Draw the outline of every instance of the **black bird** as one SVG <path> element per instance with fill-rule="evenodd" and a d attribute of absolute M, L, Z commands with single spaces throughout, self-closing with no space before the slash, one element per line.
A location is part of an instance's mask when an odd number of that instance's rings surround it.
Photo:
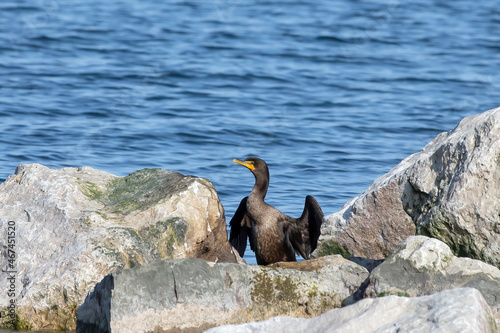
<path fill-rule="evenodd" d="M 248 168 L 255 175 L 255 184 L 249 196 L 243 199 L 230 222 L 230 242 L 242 257 L 245 251 L 248 237 L 250 241 L 251 249 L 255 252 L 258 265 L 265 265 L 280 261 L 296 261 L 295 253 L 308 260 L 310 255 L 316 248 L 324 215 L 320 206 L 312 196 L 306 196 L 304 209 L 301 217 L 293 218 L 286 215 L 264 201 L 269 185 L 269 170 L 265 161 L 255 157 L 249 157 L 242 161 L 235 159 L 232 161 Z"/>

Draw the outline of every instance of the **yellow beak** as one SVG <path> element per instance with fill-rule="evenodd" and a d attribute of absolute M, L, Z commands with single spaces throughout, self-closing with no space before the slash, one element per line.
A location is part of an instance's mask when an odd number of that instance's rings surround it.
<path fill-rule="evenodd" d="M 244 166 L 251 170 L 254 170 L 255 168 L 255 167 L 252 162 L 241 161 L 237 159 L 233 159 L 232 161 L 236 163 Z"/>

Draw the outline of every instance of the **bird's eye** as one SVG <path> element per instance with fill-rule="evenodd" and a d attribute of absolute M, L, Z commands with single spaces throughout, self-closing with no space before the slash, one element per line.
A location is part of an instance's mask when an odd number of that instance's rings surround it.
<path fill-rule="evenodd" d="M 254 161 L 247 161 L 248 164 L 253 165 L 254 165 Z"/>

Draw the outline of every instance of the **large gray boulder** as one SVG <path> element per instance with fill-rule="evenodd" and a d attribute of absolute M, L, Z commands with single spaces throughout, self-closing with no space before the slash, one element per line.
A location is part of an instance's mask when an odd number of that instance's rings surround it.
<path fill-rule="evenodd" d="M 14 289 L 12 294 L 3 291 L 0 295 L 1 313 L 9 313 L 7 305 L 15 301 L 15 317 L 1 316 L 0 325 L 5 326 L 14 323 L 19 328 L 44 329 L 76 329 L 76 309 L 84 301 L 87 294 L 103 277 L 115 270 L 132 267 L 163 259 L 190 257 L 200 257 L 208 260 L 236 262 L 237 257 L 227 240 L 224 211 L 214 188 L 210 182 L 204 179 L 184 176 L 175 172 L 158 169 L 143 169 L 123 178 L 87 167 L 54 170 L 38 164 L 19 166 L 14 174 L 0 185 L 0 242 L 3 254 L 0 260 L 2 269 L 16 273 L 0 273 L 0 290 Z M 13 235 L 8 235 L 9 227 L 15 227 Z"/>
<path fill-rule="evenodd" d="M 298 317 L 307 317 L 316 316 L 330 309 L 341 306 L 342 301 L 357 290 L 359 286 L 368 276 L 368 271 L 362 267 L 337 255 L 309 261 L 305 263 L 297 263 L 301 270 L 223 263 L 214 263 L 192 258 L 158 262 L 113 273 L 105 277 L 88 296 L 85 302 L 78 310 L 77 333 L 104 332 L 137 333 L 146 332 L 200 332 L 208 328 L 219 325 L 240 323 L 266 319 L 272 316 L 283 315 Z"/>
<path fill-rule="evenodd" d="M 500 305 L 500 270 L 494 266 L 485 263 L 481 261 L 468 258 L 461 258 L 454 256 L 450 248 L 444 243 L 436 239 L 420 236 L 414 236 L 409 238 L 382 263 L 371 272 L 368 285 L 365 291 L 365 297 L 376 297 L 386 295 L 398 295 L 417 296 L 428 295 L 448 289 L 464 287 L 471 287 L 478 290 L 493 310 L 500 325 L 500 320 L 498 316 Z"/>
<path fill-rule="evenodd" d="M 500 267 L 500 220 L 498 207 L 500 207 L 500 107 L 474 116 L 464 118 L 454 130 L 439 135 L 420 152 L 406 158 L 388 173 L 376 180 L 366 191 L 349 202 L 338 212 L 326 217 L 322 227 L 322 234 L 316 255 L 339 253 L 379 259 L 386 257 L 403 241 L 411 235 L 420 234 L 433 237 L 441 240 L 450 246 L 454 254 L 479 259 Z"/>
<path fill-rule="evenodd" d="M 278 332 L 297 333 L 307 332 L 311 333 L 334 332 L 352 333 L 391 332 L 437 332 L 447 333 L 460 332 L 497 333 L 497 327 L 492 317 L 491 311 L 480 293 L 472 288 L 464 288 L 444 291 L 433 295 L 414 298 L 390 296 L 374 299 L 366 299 L 344 308 L 331 310 L 315 318 L 310 319 L 285 317 L 275 317 L 265 321 L 238 325 L 221 326 L 207 330 L 206 333 L 251 333 L 255 332 L 270 333 Z"/>

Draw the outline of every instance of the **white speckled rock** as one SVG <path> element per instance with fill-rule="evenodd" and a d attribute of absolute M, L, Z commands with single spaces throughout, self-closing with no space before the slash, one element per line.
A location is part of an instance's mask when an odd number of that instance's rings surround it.
<path fill-rule="evenodd" d="M 432 332 L 436 333 L 471 332 L 496 333 L 497 329 L 490 309 L 479 292 L 471 288 L 460 288 L 441 292 L 434 295 L 414 298 L 390 296 L 374 299 L 366 299 L 344 308 L 331 310 L 315 318 L 309 319 L 285 317 L 275 317 L 265 321 L 238 325 L 224 326 L 208 329 L 205 333 L 272 333 L 276 332 L 299 333 L 306 332 L 311 333 L 334 332 L 350 333 L 397 332 Z"/>
<path fill-rule="evenodd" d="M 497 314 L 500 307 L 500 269 L 475 259 L 455 257 L 447 245 L 439 240 L 422 236 L 412 236 L 402 243 L 399 248 L 382 263 L 371 272 L 368 285 L 365 291 L 365 297 L 375 297 L 387 294 L 403 294 L 411 296 L 429 295 L 442 290 L 463 287 L 473 287 L 480 291 L 487 302 Z M 495 314 L 496 319 L 500 322 L 500 318 Z"/>
<path fill-rule="evenodd" d="M 500 107 L 477 115 L 464 118 L 454 130 L 439 135 L 420 152 L 409 156 L 385 175 L 379 178 L 363 193 L 349 202 L 337 213 L 327 216 L 323 224 L 317 255 L 334 253 L 340 251 L 354 255 L 378 259 L 386 257 L 406 238 L 416 233 L 440 239 L 451 247 L 454 254 L 479 259 L 500 267 L 500 219 L 499 215 L 500 199 Z"/>
<path fill-rule="evenodd" d="M 8 241 L 7 232 L 9 224 L 15 224 L 15 297 L 9 297 L 5 291 L 0 294 L 0 305 L 4 314 L 11 299 L 15 300 L 18 326 L 36 329 L 76 328 L 76 309 L 84 300 L 88 292 L 107 274 L 115 270 L 140 265 L 157 260 L 190 256 L 233 262 L 237 260 L 228 242 L 224 213 L 216 192 L 211 183 L 201 178 L 187 177 L 175 172 L 158 169 L 146 169 L 135 172 L 125 177 L 119 177 L 87 167 L 54 170 L 38 164 L 19 166 L 14 174 L 0 185 L 0 245 L 4 248 L 1 263 L 2 270 L 8 268 Z M 10 283 L 7 279 L 8 273 L 0 273 L 0 290 L 7 290 Z M 0 322 L 4 324 L 11 318 L 2 316 Z"/>

